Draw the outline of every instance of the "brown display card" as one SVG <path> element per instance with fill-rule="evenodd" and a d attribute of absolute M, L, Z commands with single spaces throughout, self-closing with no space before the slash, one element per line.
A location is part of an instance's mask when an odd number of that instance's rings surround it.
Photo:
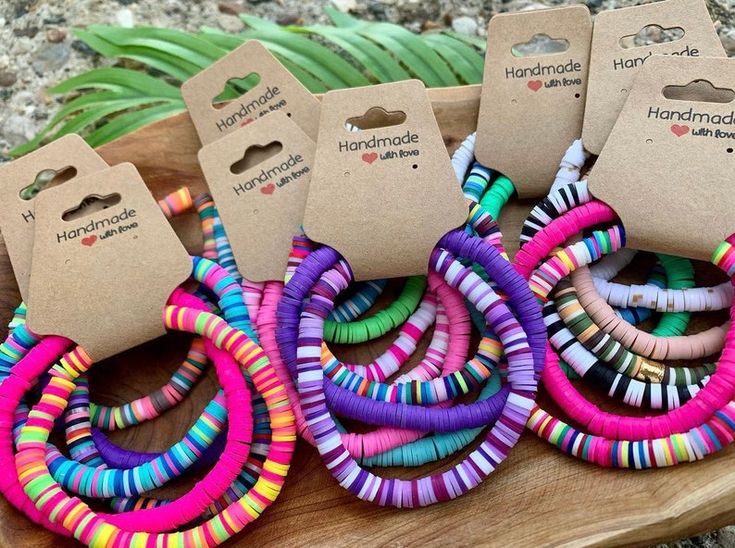
<path fill-rule="evenodd" d="M 41 172 L 47 172 L 52 179 L 49 184 L 52 185 L 108 168 L 108 164 L 77 134 L 68 134 L 37 150 L 7 164 L 0 166 L 0 230 L 4 239 L 22 298 L 26 299 L 30 274 L 34 229 L 34 209 L 35 197 L 22 192 L 34 183 Z"/>
<path fill-rule="evenodd" d="M 162 321 L 163 308 L 172 291 L 190 275 L 192 261 L 133 165 L 126 163 L 77 179 L 73 185 L 62 185 L 42 192 L 36 200 L 33 263 L 28 296 L 28 325 L 36 333 L 62 335 L 78 343 L 97 361 L 157 337 L 165 333 Z M 89 213 L 84 210 L 70 213 L 92 197 L 105 201 L 109 207 Z"/>
<path fill-rule="evenodd" d="M 215 200 L 239 270 L 245 278 L 252 281 L 283 280 L 294 235 L 300 230 L 313 167 L 315 144 L 298 126 L 283 113 L 275 113 L 270 116 L 264 117 L 202 148 L 199 152 L 199 161 L 211 192 Z"/>
<path fill-rule="evenodd" d="M 604 148 L 589 176 L 589 186 L 592 194 L 610 205 L 620 217 L 626 230 L 628 247 L 708 261 L 719 242 L 735 231 L 735 194 L 732 189 L 735 173 L 735 59 L 653 56 L 641 68 L 627 100 Z M 721 102 L 702 102 L 714 99 Z"/>
<path fill-rule="evenodd" d="M 512 180 L 521 198 L 542 197 L 548 192 L 566 149 L 581 134 L 587 79 L 592 23 L 589 11 L 583 4 L 569 7 L 499 15 L 490 19 L 475 151 L 477 159 L 487 166 L 504 174 Z M 565 40 L 569 45 L 565 51 L 516 57 L 521 45 L 533 45 L 533 40 L 544 36 L 558 43 Z"/>
<path fill-rule="evenodd" d="M 718 36 L 704 0 L 666 0 L 649 4 L 601 12 L 595 19 L 591 49 L 589 77 L 582 135 L 585 148 L 593 154 L 599 154 L 622 108 L 639 67 L 654 54 L 662 54 L 678 56 L 725 57 L 726 53 Z M 624 41 L 628 43 L 644 29 L 654 25 L 672 33 L 684 33 L 681 38 L 673 41 L 634 47 L 623 47 Z"/>
<path fill-rule="evenodd" d="M 222 58 L 183 83 L 181 91 L 202 144 L 208 144 L 268 113 L 278 111 L 286 112 L 312 139 L 316 141 L 319 119 L 320 102 L 257 40 L 249 40 Z M 234 101 L 215 107 L 212 102 L 224 89 L 229 80 L 242 78 L 256 73 L 259 78 L 258 84 Z"/>
<path fill-rule="evenodd" d="M 357 280 L 399 277 L 426 273 L 431 250 L 446 232 L 461 225 L 467 218 L 467 208 L 423 84 L 415 79 L 396 83 L 328 92 L 323 99 L 315 164 L 304 217 L 305 232 L 311 239 L 334 247 L 349 261 Z"/>

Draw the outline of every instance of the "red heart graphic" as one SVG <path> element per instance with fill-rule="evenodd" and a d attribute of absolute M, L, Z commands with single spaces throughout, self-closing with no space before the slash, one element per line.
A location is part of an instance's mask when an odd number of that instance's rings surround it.
<path fill-rule="evenodd" d="M 268 183 L 270 184 L 260 187 L 260 190 L 263 194 L 272 195 L 275 189 L 275 184 L 273 183 Z"/>
<path fill-rule="evenodd" d="M 685 125 L 673 124 L 670 129 L 671 129 L 672 134 L 673 133 L 678 137 L 680 137 L 688 133 L 690 130 L 689 126 Z"/>
<path fill-rule="evenodd" d="M 367 163 L 371 164 L 378 159 L 378 155 L 375 151 L 371 153 L 364 153 L 362 156 L 362 160 Z"/>
<path fill-rule="evenodd" d="M 543 82 L 540 80 L 531 80 L 527 82 L 527 84 L 528 88 L 535 92 L 537 92 L 543 86 Z"/>
<path fill-rule="evenodd" d="M 243 127 L 253 122 L 255 120 L 252 118 L 249 118 L 245 119 L 241 122 L 240 127 Z"/>
<path fill-rule="evenodd" d="M 97 239 L 97 235 L 92 235 L 90 236 L 84 237 L 81 241 L 81 242 L 84 246 L 91 247 L 95 243 Z"/>

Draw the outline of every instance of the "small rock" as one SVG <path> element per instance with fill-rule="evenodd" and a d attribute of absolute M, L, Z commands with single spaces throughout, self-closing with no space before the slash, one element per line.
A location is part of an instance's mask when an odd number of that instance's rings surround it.
<path fill-rule="evenodd" d="M 238 15 L 247 11 L 246 7 L 240 3 L 234 2 L 221 2 L 218 4 L 218 8 L 221 13 L 229 15 Z"/>
<path fill-rule="evenodd" d="M 21 17 L 29 12 L 32 1 L 28 0 L 23 0 L 16 3 L 15 10 L 15 17 L 17 18 Z"/>
<path fill-rule="evenodd" d="M 135 22 L 133 13 L 130 9 L 124 8 L 125 9 L 118 10 L 115 15 L 115 19 L 117 23 L 120 27 L 126 28 L 130 28 L 134 27 Z"/>
<path fill-rule="evenodd" d="M 28 26 L 22 29 L 18 28 L 13 29 L 13 34 L 18 37 L 26 37 L 31 38 L 35 37 L 39 30 L 39 28 L 34 26 Z"/>
<path fill-rule="evenodd" d="M 473 36 L 477 34 L 478 25 L 476 21 L 472 18 L 465 16 L 453 18 L 452 25 L 452 29 L 459 34 L 463 34 Z"/>
<path fill-rule="evenodd" d="M 137 3 L 137 0 L 117 0 L 118 3 L 125 6 Z"/>
<path fill-rule="evenodd" d="M 270 1 L 272 0 L 248 0 L 249 3 L 255 5 Z"/>
<path fill-rule="evenodd" d="M 280 25 L 296 25 L 300 26 L 304 25 L 304 19 L 296 14 L 286 14 L 276 18 L 276 22 Z"/>
<path fill-rule="evenodd" d="M 421 30 L 422 32 L 426 31 L 435 30 L 441 28 L 441 25 L 434 21 L 428 20 L 423 22 L 421 26 Z"/>
<path fill-rule="evenodd" d="M 32 66 L 37 75 L 44 75 L 45 73 L 57 70 L 64 66 L 69 59 L 70 55 L 70 48 L 68 44 L 63 43 L 57 44 L 47 44 L 39 48 L 32 62 Z"/>
<path fill-rule="evenodd" d="M 32 121 L 27 117 L 16 114 L 11 114 L 7 118 L 2 126 L 2 132 L 5 140 L 13 147 L 21 145 L 34 137 L 36 132 L 36 128 Z"/>
<path fill-rule="evenodd" d="M 219 14 L 218 19 L 217 17 L 218 24 L 225 32 L 236 33 L 242 31 L 244 27 L 244 23 L 239 17 L 235 17 L 231 15 Z"/>
<path fill-rule="evenodd" d="M 381 2 L 374 1 L 367 4 L 367 9 L 368 13 L 372 15 L 376 20 L 383 21 L 387 21 L 388 17 L 385 5 Z"/>
<path fill-rule="evenodd" d="M 57 16 L 52 16 L 44 18 L 43 20 L 43 24 L 46 25 L 58 25 L 66 23 L 66 17 L 61 15 L 55 15 Z"/>
<path fill-rule="evenodd" d="M 64 29 L 56 28 L 51 28 L 46 31 L 46 40 L 51 43 L 59 43 L 64 41 L 67 35 L 66 31 Z"/>
<path fill-rule="evenodd" d="M 356 0 L 332 0 L 332 3 L 336 9 L 346 13 L 357 9 L 357 4 Z"/>
<path fill-rule="evenodd" d="M 15 84 L 17 80 L 17 74 L 13 72 L 5 70 L 0 70 L 0 87 L 9 87 Z"/>
<path fill-rule="evenodd" d="M 74 40 L 71 44 L 71 46 L 74 50 L 79 52 L 84 55 L 92 56 L 97 55 L 96 51 L 84 42 L 80 40 Z"/>

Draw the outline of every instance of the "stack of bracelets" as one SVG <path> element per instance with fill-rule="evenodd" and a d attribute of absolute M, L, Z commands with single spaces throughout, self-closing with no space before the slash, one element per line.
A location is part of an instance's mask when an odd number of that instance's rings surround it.
<path fill-rule="evenodd" d="M 693 266 L 688 260 L 657 254 L 657 265 L 646 285 L 626 285 L 609 281 L 631 262 L 635 253 L 624 248 L 624 230 L 619 224 L 587 234 L 583 231 L 617 220 L 611 208 L 594 201 L 581 174 L 588 157 L 578 140 L 567 150 L 548 196 L 531 211 L 521 233 L 521 249 L 514 261 L 517 270 L 526 278 L 542 304 L 550 344 L 542 382 L 558 407 L 583 429 L 579 430 L 536 406 L 528 425 L 531 430 L 567 453 L 604 466 L 646 468 L 696 460 L 728 444 L 733 438 L 734 419 L 730 402 L 734 394 L 726 368 L 728 324 L 684 337 L 692 312 L 720 310 L 732 304 L 732 281 L 713 287 L 695 287 Z M 607 413 L 586 400 L 569 381 L 584 377 L 613 398 L 635 407 L 668 411 L 665 416 L 629 417 Z M 732 277 L 731 237 L 713 254 L 713 262 Z M 718 365 L 668 366 L 663 360 L 698 360 L 722 350 L 726 348 Z M 494 174 L 475 161 L 469 175 L 480 181 L 478 188 L 483 189 Z M 649 334 L 633 326 L 661 312 L 656 328 Z M 494 195 L 496 216 L 513 191 L 504 190 Z M 457 151 L 472 162 L 472 137 Z M 508 188 L 507 179 L 499 175 L 494 186 Z"/>
<path fill-rule="evenodd" d="M 624 229 L 618 224 L 586 234 L 585 230 L 618 221 L 612 209 L 593 199 L 584 180 L 578 180 L 587 157 L 579 140 L 567 151 L 549 195 L 533 209 L 523 225 L 521 248 L 514 260 L 517 271 L 525 277 L 542 304 L 550 344 L 542 383 L 556 404 L 580 429 L 573 427 L 536 406 L 528 425 L 536 434 L 573 456 L 604 466 L 635 468 L 659 467 L 700 459 L 732 442 L 735 423 L 731 401 L 735 392 L 729 377 L 727 352 L 731 340 L 727 324 L 684 337 L 692 312 L 719 310 L 732 305 L 732 281 L 713 287 L 695 287 L 694 271 L 690 261 L 658 254 L 658 269 L 646 285 L 625 285 L 609 281 L 632 260 L 634 253 L 624 249 Z M 626 416 L 605 412 L 584 398 L 569 380 L 581 377 L 588 380 L 612 397 L 634 407 L 665 410 L 666 415 Z M 732 278 L 733 268 L 732 237 L 715 250 L 712 261 Z M 668 360 L 699 360 L 723 350 L 719 363 L 674 367 L 661 362 Z M 662 313 L 654 330 L 649 334 L 633 326 L 656 313 Z M 490 170 L 476 165 L 472 171 Z"/>
<path fill-rule="evenodd" d="M 603 466 L 645 468 L 698 460 L 732 442 L 735 430 L 735 376 L 730 373 L 729 352 L 735 344 L 728 324 L 685 337 L 691 313 L 731 307 L 733 282 L 697 289 L 691 261 L 659 254 L 645 284 L 628 286 L 612 281 L 634 258 L 635 252 L 624 249 L 625 233 L 611 208 L 593 198 L 581 177 L 587 157 L 579 140 L 568 149 L 548 196 L 534 208 L 523 226 L 520 252 L 510 262 L 496 221 L 515 190 L 511 181 L 473 160 L 474 134 L 461 145 L 451 160 L 469 206 L 466 227 L 445 234 L 429 257 L 429 276 L 408 278 L 395 302 L 366 317 L 386 287 L 386 281 L 364 282 L 349 290 L 354 274 L 337 251 L 296 235 L 283 282 L 252 283 L 240 275 L 215 205 L 207 194 L 193 200 L 185 188 L 158 202 L 168 218 L 196 208 L 204 240 L 202 257 L 192 257 L 193 293 L 175 289 L 163 314 L 165 328 L 194 333 L 188 353 L 167 383 L 141 398 L 115 407 L 92 403 L 87 372 L 93 363 L 84 350 L 63 337 L 35 335 L 24 323 L 25 305 L 18 307 L 7 339 L 0 346 L 0 490 L 13 505 L 50 530 L 95 546 L 215 546 L 253 522 L 277 497 L 287 474 L 297 434 L 314 446 L 339 484 L 361 499 L 386 506 L 417 507 L 454 499 L 478 485 L 506 458 L 526 427 L 569 454 Z M 180 441 L 161 452 L 130 451 L 112 443 L 105 434 L 156 419 L 186 398 L 211 362 L 221 387 Z M 375 466 L 418 466 L 452 456 L 476 442 L 461 461 L 445 471 L 412 480 L 386 479 L 367 470 Z M 571 380 L 588 381 L 625 405 L 666 412 L 655 416 L 622 416 L 603 411 L 582 396 Z M 383 336 L 398 331 L 388 348 L 368 364 L 345 363 L 335 356 L 327 344 L 360 344 Z M 149 492 L 190 471 L 207 471 L 187 494 L 172 500 L 152 497 Z M 735 236 L 717 248 L 712 261 L 731 277 L 735 274 Z M 540 379 L 557 406 L 577 427 L 556 418 L 535 403 Z M 723 350 L 719 363 L 687 367 L 664 364 L 665 360 L 698 360 Z M 48 440 L 54 426 L 63 426 L 66 452 Z M 428 347 L 412 368 L 406 367 L 433 325 Z M 469 355 L 472 323 L 482 334 L 474 356 Z M 339 419 L 363 422 L 369 430 L 351 433 Z M 102 499 L 111 513 L 92 511 L 88 499 Z M 657 325 L 650 334 L 634 326 L 657 316 Z"/>

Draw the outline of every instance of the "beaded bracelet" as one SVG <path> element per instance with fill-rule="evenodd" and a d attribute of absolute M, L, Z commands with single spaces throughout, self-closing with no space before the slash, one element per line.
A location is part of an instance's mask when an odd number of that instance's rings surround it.
<path fill-rule="evenodd" d="M 377 451 L 390 448 L 399 443 L 404 443 L 416 438 L 419 434 L 415 432 L 411 433 L 404 431 L 393 431 L 382 429 L 381 430 L 364 435 L 355 436 L 351 437 L 354 446 L 359 447 L 367 454 L 371 454 Z M 231 256 L 226 239 L 225 235 L 222 234 L 217 238 L 219 254 L 225 257 Z M 296 249 L 303 249 L 308 251 L 310 244 L 296 245 Z M 262 312 L 256 309 L 251 308 L 252 314 L 257 314 L 256 318 L 261 318 Z M 261 291 L 265 289 L 267 295 L 267 290 L 268 284 L 260 284 L 257 290 Z M 254 299 L 252 300 L 262 306 L 262 297 L 258 297 L 257 301 Z M 234 262 L 230 265 L 234 268 Z M 411 437 L 406 437 L 409 433 Z M 298 263 L 298 259 L 294 262 Z"/>
<path fill-rule="evenodd" d="M 176 472 L 178 467 L 178 473 L 190 465 L 196 459 L 202 448 L 207 442 L 211 443 L 211 438 L 206 439 L 210 429 L 214 429 L 218 421 L 221 428 L 224 417 L 215 420 L 205 412 L 204 423 L 201 418 L 199 424 L 194 427 L 184 440 L 184 445 L 179 444 L 163 455 L 170 453 L 170 457 L 162 457 L 152 463 L 157 477 L 153 479 L 145 474 L 139 474 L 133 475 L 134 471 L 127 471 L 122 475 L 123 482 L 113 480 L 101 481 L 102 489 L 109 490 L 102 493 L 94 492 L 85 494 L 109 496 L 113 494 L 122 494 L 118 492 L 110 493 L 109 489 L 118 489 L 128 495 L 135 491 L 146 490 L 161 484 L 166 480 L 165 474 Z M 222 293 L 222 300 L 226 302 L 232 296 L 232 292 L 237 292 L 237 286 L 232 281 L 228 282 L 223 276 L 223 272 L 213 271 L 212 264 L 202 267 L 201 261 L 195 259 L 195 270 L 201 279 Z M 83 480 L 84 467 L 75 463 L 63 462 L 59 464 L 59 457 L 65 461 L 57 452 L 56 459 L 52 459 L 55 464 L 54 469 L 58 470 L 62 477 L 75 485 L 89 488 L 88 483 Z M 198 516 L 195 514 L 188 516 L 180 510 L 176 514 L 185 522 Z M 94 480 L 100 480 L 100 474 L 95 472 Z M 166 463 L 164 466 L 154 464 L 156 462 Z M 75 476 L 83 481 L 74 480 Z M 221 410 L 218 415 L 223 415 Z M 215 498 L 220 495 L 214 494 Z"/>
<path fill-rule="evenodd" d="M 628 350 L 616 340 L 600 330 L 587 314 L 577 297 L 579 285 L 575 286 L 568 282 L 560 283 L 555 294 L 555 299 L 559 315 L 578 341 L 597 357 L 614 369 L 629 377 L 649 382 L 680 386 L 700 381 L 713 372 L 713 366 L 704 366 L 695 368 L 666 366 L 662 363 L 647 360 Z"/>
<path fill-rule="evenodd" d="M 534 410 L 528 425 L 536 434 L 569 454 L 590 462 L 609 467 L 642 468 L 669 466 L 684 462 L 690 462 L 701 459 L 733 442 L 735 434 L 735 402 L 730 401 L 721 406 L 704 421 L 684 432 L 671 434 L 663 432 L 650 439 L 632 441 L 611 439 L 607 436 L 592 435 L 584 433 L 556 418 L 537 406 Z M 735 275 L 735 249 L 733 245 L 735 237 L 731 236 L 714 252 L 712 262 L 723 270 L 732 280 Z M 574 390 L 560 372 L 555 354 L 550 352 L 544 374 L 544 383 L 565 392 Z M 728 331 L 722 356 L 719 363 L 718 374 L 724 369 L 731 367 L 735 343 L 732 331 Z M 735 306 L 731 306 L 730 317 L 735 318 Z"/>
<path fill-rule="evenodd" d="M 342 445 L 327 407 L 330 396 L 329 383 L 324 377 L 319 360 L 323 322 L 337 293 L 346 287 L 351 277 L 349 268 L 333 249 L 323 248 L 314 252 L 303 262 L 287 286 L 279 308 L 279 318 L 282 323 L 277 332 L 282 353 L 289 367 L 298 373 L 298 388 L 303 406 L 308 401 L 307 421 L 327 466 L 344 487 L 364 499 L 397 506 L 418 506 L 455 498 L 476 485 L 502 461 L 519 436 L 525 409 L 535 394 L 535 372 L 544 336 L 540 315 L 529 296 L 526 287 L 513 275 L 509 265 L 496 250 L 478 239 L 472 239 L 458 231 L 445 237 L 439 245 L 450 251 L 434 250 L 430 267 L 443 274 L 447 282 L 456 287 L 481 310 L 492 328 L 505 323 L 510 329 L 501 331 L 509 362 L 509 389 L 499 393 L 509 393 L 496 424 L 492 427 L 484 443 L 452 471 L 415 481 L 385 480 L 361 469 Z M 440 410 L 393 405 L 392 418 L 386 412 L 374 413 L 371 400 L 365 400 L 363 406 L 349 410 L 361 415 L 360 419 L 368 422 L 398 419 L 408 425 L 418 414 L 428 418 L 438 410 L 443 418 L 424 422 L 426 429 L 445 431 L 461 428 L 482 417 L 483 402 Z M 509 296 L 528 331 L 528 338 L 509 311 L 488 285 L 452 258 L 451 251 L 483 265 Z M 309 288 L 313 288 L 310 300 L 303 306 Z M 297 338 L 299 343 L 298 361 L 296 357 Z M 528 346 L 532 340 L 536 346 Z"/>
<path fill-rule="evenodd" d="M 293 420 L 282 387 L 277 384 L 271 368 L 262 353 L 243 333 L 232 328 L 219 318 L 189 309 L 168 307 L 166 317 L 167 325 L 201 332 L 236 356 L 249 369 L 258 390 L 263 392 L 271 414 L 273 429 L 273 440 L 270 451 L 278 457 L 271 466 L 268 480 L 259 479 L 261 493 L 256 499 L 253 493 L 259 487 L 258 482 L 246 498 L 237 505 L 232 505 L 224 511 L 232 513 L 228 526 L 222 529 L 222 514 L 213 520 L 186 533 L 176 533 L 162 538 L 170 539 L 195 538 L 201 534 L 208 536 L 207 544 L 213 544 L 215 540 L 221 541 L 253 519 L 262 511 L 262 503 L 272 500 L 279 489 L 278 484 L 272 482 L 277 478 L 283 479 L 294 443 Z M 53 416 L 61 413 L 63 406 L 57 399 L 49 399 L 56 390 L 69 393 L 73 384 L 62 377 L 77 376 L 78 370 L 89 366 L 80 362 L 69 368 L 58 367 L 54 370 L 59 373 L 44 390 L 41 401 L 30 413 L 28 424 L 22 429 L 18 445 L 19 452 L 17 459 L 22 472 L 20 478 L 30 496 L 35 496 L 38 507 L 48 510 L 52 507 L 60 511 L 51 510 L 48 515 L 63 522 L 81 540 L 87 542 L 95 540 L 93 529 L 106 536 L 113 535 L 115 542 L 127 539 L 130 535 L 114 528 L 101 517 L 94 514 L 79 500 L 66 498 L 49 475 L 43 459 L 45 440 L 53 422 Z M 24 380 L 16 374 L 12 374 L 0 387 L 0 396 L 18 398 L 12 405 L 13 409 L 23 395 Z M 230 414 L 230 430 L 238 427 L 242 419 Z M 33 413 L 38 407 L 49 407 L 52 415 Z M 244 387 L 244 380 L 236 369 L 227 376 L 239 378 Z M 131 538 L 148 539 L 148 534 L 135 533 Z M 79 355 L 72 354 L 69 363 L 79 362 Z M 269 486 L 266 492 L 262 490 L 266 480 Z M 231 397 L 225 398 L 229 407 Z M 34 430 L 32 423 L 39 425 Z M 20 384 L 21 390 L 14 387 Z"/>
<path fill-rule="evenodd" d="M 735 384 L 735 379 L 727 370 L 728 361 L 721 359 L 716 372 L 702 390 L 693 398 L 679 408 L 660 416 L 640 418 L 634 417 L 622 417 L 606 413 L 585 400 L 567 381 L 547 387 L 562 410 L 589 428 L 591 433 L 629 440 L 640 440 L 664 434 L 683 432 L 703 422 L 718 408 L 726 404 Z M 558 280 L 565 276 L 580 264 L 586 264 L 602 255 L 621 246 L 623 237 L 621 228 L 616 226 L 608 230 L 610 238 L 606 243 L 600 237 L 600 233 L 595 233 L 595 243 L 581 242 L 558 252 L 532 274 L 530 284 L 535 293 L 543 300 Z M 568 232 L 579 233 L 586 224 L 614 215 L 610 208 L 598 202 L 591 203 L 571 211 L 564 217 L 558 218 L 524 246 L 525 253 L 517 265 L 521 273 L 528 275 L 528 266 L 533 258 L 547 253 L 547 248 L 556 246 L 547 234 L 553 234 L 559 241 Z M 584 209 L 590 214 L 589 218 L 582 218 L 574 212 Z"/>
<path fill-rule="evenodd" d="M 75 437 L 75 439 L 72 439 L 71 450 L 72 448 L 72 453 L 74 453 L 74 449 L 78 447 L 76 443 L 78 441 Z M 75 436 L 79 433 L 78 427 L 82 425 L 75 424 L 74 426 L 75 430 L 73 435 Z M 150 461 L 152 456 L 148 457 L 145 461 L 146 463 Z M 202 419 L 201 417 L 198 422 L 201 423 Z M 54 461 L 54 462 L 58 464 L 58 460 Z M 57 465 L 55 469 L 56 469 L 60 468 Z M 194 430 L 196 433 L 196 426 Z M 206 412 L 205 414 L 205 419 L 206 417 Z M 65 468 L 68 469 L 68 466 Z M 206 237 L 205 240 L 206 242 Z"/>
<path fill-rule="evenodd" d="M 662 312 L 718 310 L 729 306 L 732 300 L 732 292 L 729 282 L 714 287 L 688 289 L 681 291 L 661 288 L 655 289 L 648 287 L 632 286 L 628 289 L 615 288 L 610 290 L 610 306 L 647 306 Z M 521 239 L 522 244 L 528 241 L 552 221 L 575 207 L 589 203 L 592 199 L 587 186 L 587 181 L 583 180 L 551 191 L 547 197 L 533 209 L 524 223 Z"/>

